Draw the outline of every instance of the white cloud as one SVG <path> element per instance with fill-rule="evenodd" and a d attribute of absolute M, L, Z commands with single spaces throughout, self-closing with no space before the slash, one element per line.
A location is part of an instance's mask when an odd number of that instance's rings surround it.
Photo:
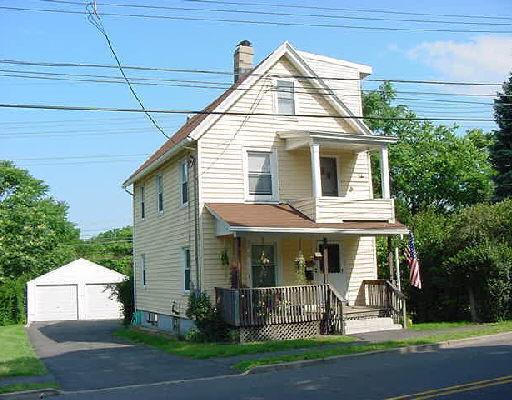
<path fill-rule="evenodd" d="M 409 57 L 433 68 L 440 74 L 441 79 L 482 82 L 503 82 L 512 68 L 512 37 L 485 35 L 476 37 L 466 42 L 445 41 L 423 42 L 406 53 Z M 486 93 L 494 93 L 496 88 L 472 88 L 472 92 L 481 94 Z"/>

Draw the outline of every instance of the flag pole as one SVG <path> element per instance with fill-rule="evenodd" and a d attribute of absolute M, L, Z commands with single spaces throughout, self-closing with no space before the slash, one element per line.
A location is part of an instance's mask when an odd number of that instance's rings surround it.
<path fill-rule="evenodd" d="M 400 271 L 399 252 L 398 246 L 397 248 L 396 246 L 394 250 L 395 262 L 395 267 L 396 277 L 397 287 L 400 292 L 401 290 Z"/>

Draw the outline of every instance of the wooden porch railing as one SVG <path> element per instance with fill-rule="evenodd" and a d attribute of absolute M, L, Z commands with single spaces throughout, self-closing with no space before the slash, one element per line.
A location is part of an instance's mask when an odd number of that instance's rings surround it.
<path fill-rule="evenodd" d="M 328 333 L 343 333 L 343 298 L 329 285 L 304 285 L 295 286 L 260 288 L 248 288 L 238 289 L 216 288 L 216 304 L 223 318 L 228 324 L 238 327 L 245 327 L 318 321 L 322 322 L 322 330 Z"/>
<path fill-rule="evenodd" d="M 377 280 L 364 280 L 362 284 L 365 296 L 365 306 L 372 307 L 388 310 L 395 323 L 406 327 L 406 312 L 405 297 L 401 291 L 389 281 L 382 279 Z"/>

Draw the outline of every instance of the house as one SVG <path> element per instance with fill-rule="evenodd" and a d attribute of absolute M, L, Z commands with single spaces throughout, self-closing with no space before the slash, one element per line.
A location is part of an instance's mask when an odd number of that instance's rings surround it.
<path fill-rule="evenodd" d="M 390 282 L 378 280 L 375 237 L 408 234 L 407 228 L 396 221 L 389 183 L 388 148 L 396 139 L 373 134 L 363 122 L 360 81 L 372 72 L 369 66 L 300 51 L 286 41 L 254 67 L 252 43 L 243 40 L 236 48 L 234 55 L 234 84 L 201 112 L 192 117 L 124 182 L 124 187 L 133 186 L 134 252 L 136 280 L 135 301 L 143 323 L 166 329 L 186 329 L 191 325 L 184 315 L 190 290 L 202 290 L 215 299 L 226 321 L 240 329 L 242 340 L 288 337 L 302 337 L 321 332 L 356 332 L 365 330 L 394 329 L 403 323 L 405 310 L 403 295 Z M 376 152 L 381 160 L 382 198 L 374 197 L 370 152 Z"/>
<path fill-rule="evenodd" d="M 122 318 L 122 306 L 113 295 L 111 285 L 126 280 L 126 276 L 85 259 L 81 258 L 27 282 L 27 307 L 28 313 L 27 322 L 44 321 L 117 319 Z"/>

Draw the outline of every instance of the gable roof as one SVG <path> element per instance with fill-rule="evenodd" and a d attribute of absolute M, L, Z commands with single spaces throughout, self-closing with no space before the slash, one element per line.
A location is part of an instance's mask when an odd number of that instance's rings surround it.
<path fill-rule="evenodd" d="M 350 117 L 354 115 L 344 103 L 317 74 L 300 53 L 289 42 L 285 42 L 265 58 L 249 73 L 240 79 L 199 113 L 192 117 L 170 138 L 133 173 L 123 182 L 123 187 L 127 187 L 155 169 L 168 159 L 186 143 L 198 140 L 206 130 L 216 122 L 222 115 L 221 113 L 226 111 L 249 89 L 283 56 L 287 56 L 293 65 L 305 76 L 312 76 L 317 78 L 311 80 L 312 85 L 319 89 L 330 92 L 326 99 L 335 110 L 343 116 Z M 347 123 L 367 135 L 371 135 L 371 131 L 361 119 L 346 118 Z M 361 65 L 361 74 L 371 73 Z M 237 90 L 243 85 L 245 90 Z M 358 64 L 353 64 L 354 69 Z"/>

